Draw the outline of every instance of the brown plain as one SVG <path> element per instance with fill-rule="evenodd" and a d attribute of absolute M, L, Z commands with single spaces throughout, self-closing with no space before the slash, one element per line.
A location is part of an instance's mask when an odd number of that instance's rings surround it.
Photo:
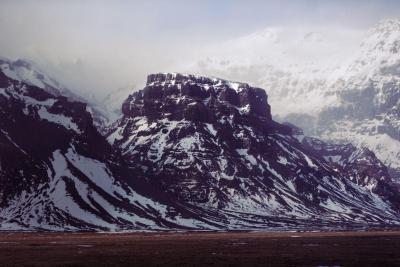
<path fill-rule="evenodd" d="M 105 233 L 22 233 L 0 232 L 0 266 L 155 266 L 308 266 L 400 266 L 400 231 L 366 231 L 364 232 L 310 232 L 306 233 L 290 232 L 179 232 L 109 234 Z"/>

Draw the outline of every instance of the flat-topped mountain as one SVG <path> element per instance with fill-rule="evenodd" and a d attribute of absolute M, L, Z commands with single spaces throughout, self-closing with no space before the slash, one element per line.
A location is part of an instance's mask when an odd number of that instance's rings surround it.
<path fill-rule="evenodd" d="M 293 127 L 277 123 L 272 120 L 266 93 L 263 89 L 255 88 L 243 83 L 232 82 L 221 79 L 181 74 L 165 73 L 149 75 L 145 88 L 129 96 L 122 106 L 123 117 L 118 121 L 107 136 L 107 140 L 123 155 L 130 167 L 142 171 L 145 178 L 143 182 L 167 194 L 169 199 L 178 199 L 181 207 L 195 207 L 200 210 L 199 217 L 209 214 L 217 215 L 216 223 L 231 227 L 247 227 L 279 225 L 279 221 L 289 221 L 294 224 L 318 220 L 325 223 L 370 222 L 378 219 L 370 213 L 378 214 L 385 210 L 387 218 L 396 218 L 397 200 L 383 202 L 365 186 L 356 183 L 345 173 L 341 173 L 325 158 L 302 144 L 293 133 Z"/>
<path fill-rule="evenodd" d="M 144 89 L 132 95 L 123 103 L 122 110 L 123 114 L 127 116 L 145 116 L 156 119 L 162 117 L 174 120 L 179 120 L 184 119 L 195 122 L 215 123 L 220 119 L 245 120 L 257 120 L 259 125 L 263 127 L 270 126 L 272 122 L 270 107 L 267 101 L 267 95 L 263 89 L 252 87 L 245 83 L 230 82 L 221 79 L 202 77 L 192 75 L 174 74 L 154 74 L 148 76 L 147 84 Z"/>

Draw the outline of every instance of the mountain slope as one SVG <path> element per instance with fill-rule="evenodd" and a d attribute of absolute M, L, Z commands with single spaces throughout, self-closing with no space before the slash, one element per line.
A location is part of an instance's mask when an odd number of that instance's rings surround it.
<path fill-rule="evenodd" d="M 373 152 L 366 148 L 358 148 L 350 144 L 329 144 L 315 138 L 300 136 L 296 138 L 300 138 L 302 145 L 311 153 L 316 154 L 326 160 L 331 166 L 335 170 L 339 173 L 345 176 L 353 182 L 367 190 L 376 194 L 381 198 L 388 201 L 393 204 L 395 209 L 399 209 L 400 197 L 398 187 L 391 178 L 390 172 L 386 166 L 379 160 Z"/>
<path fill-rule="evenodd" d="M 104 128 L 113 119 L 115 119 L 108 116 L 108 112 L 104 111 L 100 104 L 99 104 L 94 101 L 89 101 L 71 90 L 67 88 L 48 75 L 38 66 L 34 62 L 19 59 L 15 61 L 9 60 L 4 58 L 0 58 L 0 71 L 8 78 L 13 80 L 22 82 L 28 85 L 35 86 L 55 96 L 63 96 L 72 101 L 84 102 L 87 103 L 87 109 L 91 114 L 93 118 L 95 126 L 102 132 Z"/>
<path fill-rule="evenodd" d="M 178 74 L 151 74 L 144 89 L 129 96 L 122 106 L 123 117 L 113 124 L 106 138 L 99 133 L 85 103 L 72 100 L 60 94 L 53 94 L 56 88 L 41 88 L 20 79 L 16 80 L 0 71 L 0 184 L 0 228 L 4 230 L 113 230 L 176 229 L 325 229 L 348 227 L 363 227 L 369 225 L 396 225 L 400 222 L 398 193 L 382 163 L 371 154 L 339 149 L 347 160 L 340 170 L 312 145 L 299 138 L 298 130 L 290 126 L 273 121 L 265 90 L 244 84 L 220 79 Z M 353 159 L 362 159 L 368 156 L 368 165 Z"/>
<path fill-rule="evenodd" d="M 379 159 L 393 170 L 394 178 L 399 178 L 400 166 L 400 79 L 400 20 L 389 20 L 381 23 L 370 30 L 360 47 L 359 53 L 355 55 L 353 60 L 344 70 L 342 86 L 336 89 L 338 105 L 325 108 L 318 114 L 314 127 L 315 134 L 326 140 L 337 142 L 351 142 L 360 147 L 366 147 L 375 152 Z"/>
<path fill-rule="evenodd" d="M 0 184 L 0 229 L 94 230 L 139 229 L 163 229 L 190 226 L 191 220 L 187 221 L 176 212 L 172 212 L 173 216 L 169 218 L 172 208 L 137 193 L 126 181 L 128 177 L 134 181 L 136 174 L 122 166 L 123 162 L 117 154 L 113 154 L 110 146 L 93 125 L 93 120 L 84 103 L 72 101 L 63 96 L 56 96 L 36 86 L 12 79 L 0 72 Z"/>

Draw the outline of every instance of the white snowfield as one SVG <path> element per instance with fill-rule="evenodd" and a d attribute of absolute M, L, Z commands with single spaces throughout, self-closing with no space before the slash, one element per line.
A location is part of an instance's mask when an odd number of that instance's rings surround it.
<path fill-rule="evenodd" d="M 1 71 L 11 79 L 27 83 L 28 84 L 36 86 L 43 89 L 47 87 L 59 88 L 60 86 L 59 84 L 49 77 L 45 75 L 43 71 L 38 70 L 38 66 L 33 66 L 33 63 L 29 63 L 21 60 L 19 65 L 12 62 L 0 59 L 0 67 Z"/>

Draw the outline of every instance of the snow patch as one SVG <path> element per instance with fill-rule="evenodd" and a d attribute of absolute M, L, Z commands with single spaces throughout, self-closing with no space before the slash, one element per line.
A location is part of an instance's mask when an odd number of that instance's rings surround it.
<path fill-rule="evenodd" d="M 77 124 L 72 121 L 72 119 L 61 114 L 55 114 L 48 112 L 46 108 L 44 107 L 40 107 L 39 111 L 38 109 L 38 114 L 41 119 L 44 120 L 54 123 L 58 124 L 69 130 L 72 130 L 79 134 L 82 133 Z"/>

